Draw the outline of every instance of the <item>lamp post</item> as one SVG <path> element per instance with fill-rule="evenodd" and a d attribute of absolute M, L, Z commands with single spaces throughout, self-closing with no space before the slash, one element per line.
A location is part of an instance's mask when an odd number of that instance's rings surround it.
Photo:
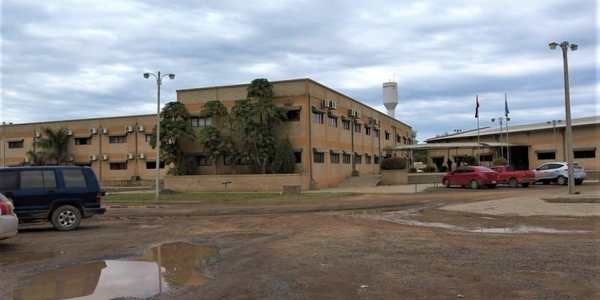
<path fill-rule="evenodd" d="M 503 120 L 506 118 L 502 117 L 498 117 L 500 118 L 492 118 L 491 121 L 494 122 L 497 120 L 499 122 L 500 126 L 500 144 L 501 144 L 500 148 L 501 152 L 501 157 L 504 157 L 503 146 Z"/>
<path fill-rule="evenodd" d="M 567 145 L 566 149 L 567 153 L 568 173 L 568 193 L 573 195 L 574 191 L 574 168 L 573 161 L 574 157 L 573 150 L 573 141 L 571 125 L 570 98 L 569 82 L 568 65 L 567 53 L 569 48 L 573 51 L 577 50 L 578 45 L 574 44 L 571 44 L 567 41 L 563 41 L 562 43 L 558 44 L 554 42 L 550 43 L 549 46 L 551 50 L 555 50 L 558 45 L 562 49 L 563 59 L 565 106 L 566 133 Z"/>
<path fill-rule="evenodd" d="M 510 117 L 505 117 L 506 123 L 506 135 L 507 153 L 507 159 L 509 166 L 510 164 L 510 153 L 509 138 L 508 121 L 510 121 Z"/>
<path fill-rule="evenodd" d="M 160 165 L 160 90 L 162 83 L 162 79 L 167 76 L 172 80 L 175 78 L 175 74 L 170 73 L 162 75 L 160 71 L 156 75 L 148 72 L 143 74 L 146 79 L 153 75 L 156 79 L 157 89 L 157 114 L 156 147 L 156 172 L 155 185 L 156 183 L 155 192 L 155 199 L 158 200 L 159 198 L 159 187 Z"/>
<path fill-rule="evenodd" d="M 555 160 L 557 155 L 556 138 L 556 123 L 559 123 L 563 121 L 561 120 L 554 120 L 550 121 L 547 121 L 547 124 L 553 124 L 553 142 L 554 146 L 555 158 Z"/>
<path fill-rule="evenodd" d="M 13 124 L 10 122 L 2 122 L 2 154 L 3 152 L 2 161 L 2 166 L 5 167 L 6 167 L 5 158 L 6 160 L 6 140 L 5 136 L 6 126 L 10 126 Z"/>

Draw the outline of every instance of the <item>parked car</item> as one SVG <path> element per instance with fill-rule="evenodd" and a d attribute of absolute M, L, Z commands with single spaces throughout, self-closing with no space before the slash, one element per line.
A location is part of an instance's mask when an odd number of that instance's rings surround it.
<path fill-rule="evenodd" d="M 0 240 L 9 238 L 17 234 L 18 230 L 18 220 L 17 216 L 14 211 L 14 207 L 10 199 L 6 198 L 4 195 L 0 194 Z"/>
<path fill-rule="evenodd" d="M 536 182 L 541 182 L 544 184 L 548 184 L 552 182 L 557 183 L 561 185 L 568 185 L 568 162 L 549 162 L 551 163 L 546 163 L 533 170 L 536 176 Z M 579 163 L 574 163 L 574 183 L 579 186 L 586 178 L 585 169 L 578 164 Z"/>
<path fill-rule="evenodd" d="M 499 184 L 508 184 L 515 189 L 520 183 L 522 187 L 529 187 L 530 184 L 535 183 L 536 179 L 536 175 L 533 171 L 525 170 L 516 170 L 515 166 L 509 165 L 503 165 L 499 166 L 494 166 L 489 168 L 499 173 Z"/>
<path fill-rule="evenodd" d="M 476 189 L 483 185 L 487 186 L 489 188 L 494 188 L 498 184 L 499 178 L 499 173 L 486 167 L 478 166 L 462 166 L 446 174 L 442 179 L 442 183 L 448 188 L 453 185 L 459 185 L 463 187 L 469 186 L 473 189 Z"/>
<path fill-rule="evenodd" d="M 14 210 L 19 219 L 19 223 L 50 222 L 58 230 L 72 230 L 78 227 L 82 219 L 105 213 L 106 209 L 101 206 L 101 196 L 105 194 L 100 188 L 97 178 L 90 167 L 64 166 L 45 166 L 35 167 L 18 167 L 0 168 L 0 193 L 11 199 L 14 205 Z"/>

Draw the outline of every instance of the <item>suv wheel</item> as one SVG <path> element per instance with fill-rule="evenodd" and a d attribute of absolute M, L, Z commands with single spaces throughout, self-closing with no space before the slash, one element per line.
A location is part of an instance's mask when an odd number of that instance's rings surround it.
<path fill-rule="evenodd" d="M 445 179 L 444 184 L 445 187 L 448 188 L 452 185 L 451 184 L 449 179 Z"/>
<path fill-rule="evenodd" d="M 567 185 L 568 183 L 567 178 L 563 176 L 559 176 L 557 179 L 557 183 L 560 185 Z"/>
<path fill-rule="evenodd" d="M 470 187 L 473 189 L 478 189 L 479 187 L 479 182 L 477 180 L 473 179 L 470 183 Z"/>
<path fill-rule="evenodd" d="M 65 205 L 59 207 L 53 212 L 51 220 L 52 225 L 59 231 L 65 231 L 72 230 L 76 229 L 79 225 L 81 221 L 81 213 L 76 207 L 69 205 Z"/>

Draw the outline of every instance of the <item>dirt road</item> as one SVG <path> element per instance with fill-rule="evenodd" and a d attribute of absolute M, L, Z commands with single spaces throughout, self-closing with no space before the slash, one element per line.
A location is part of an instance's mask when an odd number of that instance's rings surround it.
<path fill-rule="evenodd" d="M 402 195 L 368 194 L 335 199 L 243 204 L 182 204 L 159 207 L 131 206 L 108 209 L 107 214 L 82 221 L 81 229 L 71 232 L 56 232 L 48 225 L 22 228 L 17 236 L 0 242 L 0 299 L 67 299 L 77 296 L 83 299 L 138 298 L 161 299 L 456 299 L 600 299 L 599 217 L 498 214 L 443 209 L 462 203 L 474 203 L 483 200 L 528 197 L 543 194 L 563 194 L 566 188 L 557 186 L 534 186 L 527 189 L 498 187 L 494 190 L 481 190 L 433 188 L 423 193 Z M 598 183 L 584 184 L 580 188 L 584 199 L 598 189 Z M 587 197 L 587 205 L 600 208 L 600 203 Z M 151 283 L 141 281 L 148 276 Z"/>

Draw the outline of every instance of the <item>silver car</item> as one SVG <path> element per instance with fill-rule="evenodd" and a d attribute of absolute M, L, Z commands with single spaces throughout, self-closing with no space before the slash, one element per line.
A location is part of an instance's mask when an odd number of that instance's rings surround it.
<path fill-rule="evenodd" d="M 552 182 L 557 183 L 561 185 L 568 185 L 568 162 L 552 162 L 544 164 L 533 170 L 536 176 L 536 182 L 541 182 L 544 184 L 548 184 Z M 585 169 L 578 164 L 579 163 L 574 163 L 574 181 L 576 185 L 580 185 L 584 181 L 586 177 Z"/>
<path fill-rule="evenodd" d="M 0 194 L 0 240 L 8 238 L 13 236 L 17 234 L 18 228 L 18 219 L 14 211 L 14 207 L 11 201 L 2 194 Z"/>

